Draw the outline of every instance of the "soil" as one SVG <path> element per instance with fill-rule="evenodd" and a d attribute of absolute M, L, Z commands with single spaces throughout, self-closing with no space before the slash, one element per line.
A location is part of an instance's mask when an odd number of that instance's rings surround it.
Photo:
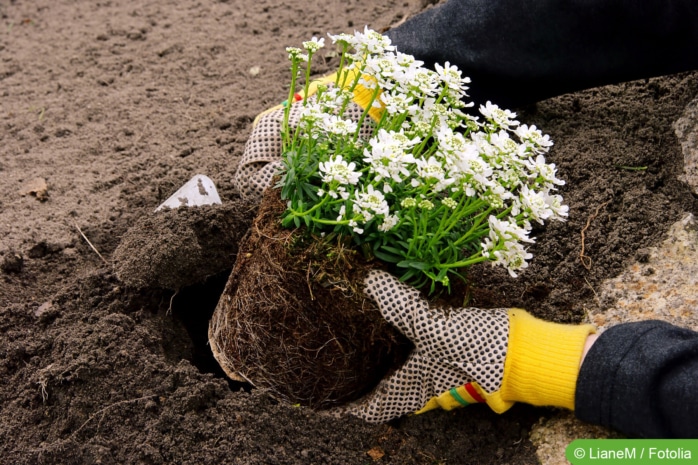
<path fill-rule="evenodd" d="M 256 115 L 285 98 L 288 67 L 284 47 L 326 32 L 349 32 L 366 24 L 378 30 L 429 7 L 429 0 L 371 1 L 171 0 L 11 0 L 0 7 L 0 438 L 0 463 L 149 463 L 330 464 L 537 463 L 528 433 L 534 422 L 551 411 L 520 405 L 500 416 L 480 406 L 403 418 L 384 425 L 370 425 L 352 417 L 334 418 L 307 408 L 279 403 L 261 391 L 225 378 L 206 345 L 207 324 L 233 265 L 234 235 L 221 232 L 235 227 L 217 215 L 238 199 L 230 181 Z M 485 265 L 471 270 L 471 306 L 521 306 L 546 319 L 563 322 L 580 322 L 599 282 L 615 275 L 654 244 L 684 212 L 698 213 L 698 201 L 678 178 L 682 173 L 682 155 L 671 125 L 698 92 L 698 73 L 685 74 L 615 85 L 563 96 L 518 111 L 521 121 L 541 127 L 556 143 L 549 157 L 567 183 L 561 191 L 570 207 L 570 220 L 537 231 L 531 267 L 515 280 L 502 270 Z M 170 231 L 178 213 L 155 217 L 152 210 L 196 173 L 208 174 L 216 183 L 225 206 L 190 211 L 185 242 Z M 135 283 L 120 279 L 117 248 L 146 223 L 129 258 L 149 264 L 164 250 L 187 267 L 186 279 Z M 318 74 L 332 71 L 330 58 L 315 69 Z M 205 254 L 205 249 L 219 246 L 228 252 Z"/>

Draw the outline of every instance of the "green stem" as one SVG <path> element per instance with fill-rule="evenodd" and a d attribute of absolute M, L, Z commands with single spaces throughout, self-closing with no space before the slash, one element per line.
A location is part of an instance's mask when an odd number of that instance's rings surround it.
<path fill-rule="evenodd" d="M 460 245 L 472 236 L 477 229 L 482 223 L 484 219 L 488 217 L 490 213 L 493 209 L 492 206 L 485 211 L 477 216 L 473 224 L 467 233 L 466 233 L 459 239 L 453 244 L 454 247 Z"/>
<path fill-rule="evenodd" d="M 348 44 L 343 42 L 342 46 L 342 50 L 340 58 L 340 61 L 337 73 L 335 80 L 335 85 L 339 87 L 341 87 L 340 83 L 339 83 L 341 75 L 344 69 L 344 65 L 346 58 L 346 53 L 348 48 Z"/>
<path fill-rule="evenodd" d="M 308 210 L 304 212 L 298 212 L 292 208 L 288 208 L 292 215 L 296 217 L 303 217 L 308 215 L 319 208 L 326 203 L 326 202 L 328 198 L 326 195 L 320 202 L 316 204 Z"/>
<path fill-rule="evenodd" d="M 307 106 L 307 100 L 310 82 L 311 82 L 310 78 L 311 70 L 311 64 L 313 53 L 308 50 L 308 58 L 305 75 L 304 93 L 303 98 L 304 100 L 302 105 Z"/>
<path fill-rule="evenodd" d="M 290 108 L 293 101 L 297 79 L 298 67 L 299 60 L 295 57 L 292 61 L 291 71 L 292 75 L 288 98 L 284 110 L 284 116 L 282 124 L 282 152 L 287 151 L 292 144 L 289 132 L 289 122 Z"/>
<path fill-rule="evenodd" d="M 466 260 L 442 265 L 436 265 L 435 267 L 438 269 L 449 269 L 465 267 L 473 265 L 484 261 L 488 261 L 490 258 L 480 255 L 479 256 L 471 257 Z"/>

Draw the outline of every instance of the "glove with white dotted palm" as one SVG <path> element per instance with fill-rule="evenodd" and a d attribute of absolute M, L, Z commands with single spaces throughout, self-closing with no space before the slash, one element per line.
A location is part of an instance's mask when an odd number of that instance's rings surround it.
<path fill-rule="evenodd" d="M 479 309 L 471 308 L 449 309 L 433 308 L 420 296 L 418 291 L 406 285 L 390 274 L 373 270 L 365 280 L 366 294 L 376 301 L 383 316 L 415 344 L 415 348 L 402 367 L 381 382 L 375 390 L 363 399 L 347 407 L 346 412 L 375 423 L 384 422 L 408 413 L 420 413 L 437 408 L 448 410 L 475 402 L 487 403 L 497 414 L 506 411 L 516 402 L 573 408 L 576 379 L 586 338 L 595 329 L 589 325 L 565 325 L 542 321 L 519 309 Z"/>
<path fill-rule="evenodd" d="M 256 117 L 253 123 L 253 128 L 233 178 L 233 183 L 243 197 L 256 202 L 260 201 L 264 190 L 271 184 L 272 178 L 282 169 L 282 130 L 285 108 L 288 102 L 267 110 Z M 358 122 L 367 107 L 373 99 L 373 91 L 368 89 L 361 85 L 356 85 L 353 91 L 353 99 L 344 112 L 344 117 Z M 300 94 L 296 94 L 289 110 L 289 130 L 294 131 L 299 123 L 303 109 L 303 98 Z M 371 136 L 372 128 L 372 120 L 379 120 L 382 110 L 371 107 L 368 112 L 370 118 L 365 118 L 360 133 L 363 137 Z M 308 92 L 305 98 L 312 99 L 319 86 L 330 86 L 335 84 L 337 74 L 335 73 L 313 82 L 309 87 Z M 349 74 L 343 82 L 351 82 L 353 74 Z"/>

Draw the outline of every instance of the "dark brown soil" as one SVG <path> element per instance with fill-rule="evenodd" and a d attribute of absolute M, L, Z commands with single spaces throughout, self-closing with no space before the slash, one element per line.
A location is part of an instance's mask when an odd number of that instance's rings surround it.
<path fill-rule="evenodd" d="M 213 361 L 206 342 L 206 326 L 234 263 L 222 264 L 221 254 L 201 268 L 203 254 L 190 254 L 188 281 L 159 283 L 180 290 L 135 287 L 116 278 L 115 251 L 132 226 L 153 220 L 153 232 L 131 258 L 148 260 L 141 250 L 167 252 L 185 246 L 177 240 L 215 229 L 192 220 L 192 235 L 164 232 L 172 218 L 151 219 L 156 206 L 196 173 L 208 174 L 217 184 L 224 203 L 236 198 L 230 181 L 255 115 L 285 98 L 287 75 L 284 47 L 326 32 L 344 32 L 366 24 L 378 29 L 419 11 L 429 2 L 302 1 L 127 0 L 15 0 L 0 5 L 0 332 L 0 464 L 97 463 L 373 464 L 369 451 L 383 464 L 537 463 L 527 434 L 534 422 L 550 411 L 521 405 L 498 417 L 483 406 L 406 418 L 376 427 L 353 418 L 335 419 L 309 409 L 281 404 L 247 385 L 228 381 Z M 578 322 L 594 297 L 593 289 L 659 240 L 684 210 L 698 215 L 698 202 L 680 180 L 682 157 L 671 124 L 698 92 L 698 74 L 686 74 L 601 88 L 553 99 L 519 111 L 521 121 L 541 127 L 557 143 L 548 159 L 558 165 L 570 211 L 569 221 L 537 231 L 533 263 L 517 280 L 487 265 L 472 269 L 472 303 L 481 306 L 519 305 L 553 321 Z M 230 234 L 220 234 L 220 247 L 231 247 Z M 215 237 L 207 236 L 204 248 L 216 247 Z M 320 65 L 316 72 L 328 72 L 330 65 Z"/>
<path fill-rule="evenodd" d="M 240 241 L 246 233 L 257 210 L 255 205 L 235 197 L 220 205 L 208 205 L 197 208 L 166 209 L 158 212 L 150 212 L 137 220 L 134 225 L 123 236 L 113 255 L 113 265 L 117 276 L 125 285 L 135 288 L 157 288 L 177 291 L 205 281 L 210 277 L 229 270 L 235 261 Z"/>

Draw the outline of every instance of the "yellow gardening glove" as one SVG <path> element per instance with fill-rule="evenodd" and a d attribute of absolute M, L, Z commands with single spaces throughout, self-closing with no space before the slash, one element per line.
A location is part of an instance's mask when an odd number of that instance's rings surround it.
<path fill-rule="evenodd" d="M 383 422 L 410 413 L 421 413 L 437 408 L 448 410 L 478 402 L 484 402 L 497 413 L 505 412 L 517 401 L 539 406 L 555 406 L 573 409 L 577 376 L 587 336 L 595 331 L 591 325 L 565 325 L 538 320 L 521 309 L 433 309 L 420 296 L 418 291 L 406 285 L 390 274 L 374 270 L 366 279 L 366 293 L 375 300 L 383 316 L 414 343 L 415 349 L 401 368 L 382 382 L 371 394 L 347 408 L 347 412 L 374 423 Z"/>
<path fill-rule="evenodd" d="M 285 102 L 277 106 L 267 110 L 256 117 L 253 125 L 253 129 L 233 178 L 233 182 L 242 196 L 252 200 L 259 201 L 265 188 L 269 186 L 273 177 L 281 169 L 282 141 L 282 124 L 284 116 L 285 107 L 290 102 Z M 289 119 L 289 127 L 292 131 L 298 125 L 303 107 L 303 100 L 312 98 L 320 85 L 328 86 L 337 83 L 337 72 L 309 84 L 307 95 L 295 94 L 290 110 Z M 352 99 L 353 103 L 345 112 L 345 116 L 351 117 L 354 121 L 358 121 L 364 111 L 372 103 L 374 91 L 359 84 L 354 87 Z M 372 106 L 367 112 L 373 121 L 379 121 L 383 111 L 381 106 Z M 354 80 L 355 72 L 349 71 L 348 75 L 342 77 L 339 84 L 345 87 Z M 366 132 L 372 123 L 368 118 L 363 123 L 362 132 Z"/>

